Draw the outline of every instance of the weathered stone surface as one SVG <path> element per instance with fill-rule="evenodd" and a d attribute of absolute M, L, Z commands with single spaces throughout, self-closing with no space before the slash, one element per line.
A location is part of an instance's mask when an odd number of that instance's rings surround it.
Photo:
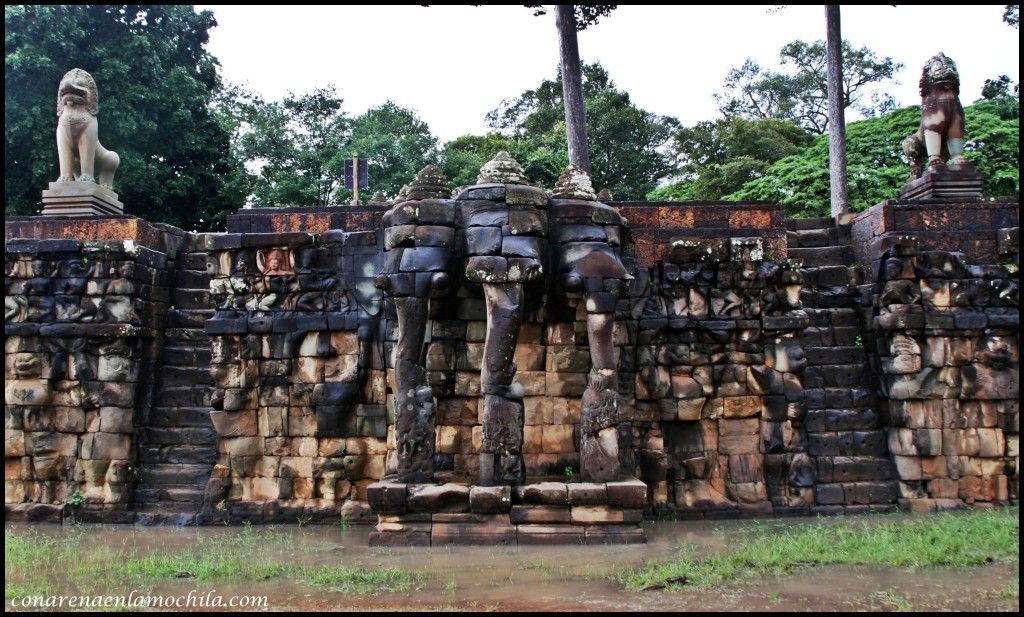
<path fill-rule="evenodd" d="M 475 486 L 470 489 L 470 508 L 473 513 L 485 514 L 506 513 L 512 508 L 511 487 L 507 486 L 495 486 L 489 487 L 479 486 Z"/>
<path fill-rule="evenodd" d="M 610 508 L 606 506 L 572 506 L 570 518 L 573 524 L 588 525 L 621 524 L 628 523 L 639 523 L 642 519 L 642 512 L 638 510 L 622 510 Z"/>
<path fill-rule="evenodd" d="M 468 486 L 453 484 L 434 485 L 415 484 L 408 485 L 406 503 L 407 510 L 411 512 L 470 512 L 470 490 Z"/>
<path fill-rule="evenodd" d="M 515 500 L 519 503 L 533 505 L 568 506 L 568 490 L 566 484 L 553 482 L 544 482 L 514 487 Z"/>
<path fill-rule="evenodd" d="M 517 524 L 524 523 L 555 524 L 570 523 L 570 509 L 566 506 L 545 506 L 513 505 L 511 511 L 511 522 Z"/>

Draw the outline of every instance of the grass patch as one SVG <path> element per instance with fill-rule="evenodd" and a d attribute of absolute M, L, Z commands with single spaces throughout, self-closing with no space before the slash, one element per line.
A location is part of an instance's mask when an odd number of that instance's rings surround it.
<path fill-rule="evenodd" d="M 120 546 L 109 546 L 90 541 L 84 528 L 69 528 L 56 535 L 45 535 L 34 529 L 5 529 L 5 599 L 54 591 L 56 582 L 63 591 L 90 594 L 112 592 L 122 587 L 140 590 L 173 580 L 243 582 L 283 579 L 351 594 L 375 594 L 408 590 L 423 576 L 398 568 L 302 565 L 294 563 L 285 550 L 291 543 L 290 535 L 274 529 L 245 527 L 233 535 L 197 535 L 192 543 L 184 549 L 145 552 L 127 541 Z"/>
<path fill-rule="evenodd" d="M 777 522 L 755 523 L 730 542 L 738 546 L 724 552 L 701 556 L 694 546 L 683 546 L 676 558 L 669 562 L 648 564 L 641 568 L 616 575 L 616 579 L 630 589 L 670 589 L 683 587 L 708 588 L 729 581 L 784 574 L 797 567 L 812 565 L 873 565 L 903 567 L 951 566 L 956 567 L 978 566 L 995 561 L 1017 561 L 1019 548 L 1019 508 L 1003 508 L 888 520 L 876 517 L 847 521 L 820 521 L 807 525 L 783 527 Z"/>
<path fill-rule="evenodd" d="M 408 591 L 422 576 L 399 568 L 388 568 L 368 569 L 361 567 L 338 566 L 303 567 L 297 574 L 299 579 L 308 584 L 319 587 L 324 587 L 336 592 L 366 594 Z"/>
<path fill-rule="evenodd" d="M 895 612 L 914 612 L 913 606 L 907 598 L 901 595 L 891 591 L 878 592 L 875 597 L 885 605 L 890 608 Z"/>

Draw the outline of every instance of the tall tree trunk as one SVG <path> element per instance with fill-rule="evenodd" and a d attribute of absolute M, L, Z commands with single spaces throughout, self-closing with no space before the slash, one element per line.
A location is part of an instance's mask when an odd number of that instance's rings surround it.
<path fill-rule="evenodd" d="M 570 163 L 590 173 L 591 169 L 586 130 L 581 67 L 579 56 L 575 15 L 573 5 L 556 5 L 556 23 L 559 37 L 560 59 L 566 122 L 566 128 Z"/>
<path fill-rule="evenodd" d="M 840 26 L 840 5 L 826 5 L 827 39 L 826 43 L 827 55 L 829 147 L 831 202 L 831 213 L 834 218 L 849 211 L 849 201 L 846 177 L 846 143 L 844 109 L 844 96 L 842 75 L 842 42 Z"/>

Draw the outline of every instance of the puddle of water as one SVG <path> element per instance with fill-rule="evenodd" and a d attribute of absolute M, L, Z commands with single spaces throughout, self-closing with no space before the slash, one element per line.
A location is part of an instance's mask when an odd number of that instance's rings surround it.
<path fill-rule="evenodd" d="M 196 589 L 201 595 L 213 590 L 222 595 L 268 595 L 270 609 L 362 611 L 372 610 L 633 611 L 742 611 L 763 610 L 808 611 L 861 610 L 1018 610 L 1020 601 L 1004 592 L 1019 579 L 1018 566 L 1001 564 L 969 569 L 933 568 L 918 571 L 873 567 L 807 567 L 787 576 L 744 581 L 709 590 L 631 592 L 608 576 L 650 561 L 666 560 L 675 555 L 680 544 L 696 545 L 700 551 L 720 551 L 742 540 L 743 530 L 753 524 L 788 526 L 807 524 L 809 519 L 760 521 L 665 522 L 644 524 L 650 541 L 645 545 L 484 547 L 368 548 L 369 526 L 253 528 L 260 537 L 252 553 L 270 562 L 303 565 L 343 565 L 367 568 L 400 567 L 425 575 L 412 591 L 366 596 L 337 593 L 287 579 L 240 583 L 201 583 L 190 580 L 160 582 L 150 590 L 157 593 L 184 594 Z M 195 547 L 197 540 L 215 541 L 239 536 L 240 528 L 140 528 L 124 526 L 86 526 L 83 552 L 94 546 L 114 547 L 136 555 L 172 552 Z M 67 585 L 60 579 L 61 564 L 54 564 L 51 584 L 55 594 Z M 56 536 L 69 531 L 53 526 L 33 526 L 32 531 Z M 124 591 L 114 580 L 107 591 L 99 580 L 91 593 Z M 27 527 L 8 525 L 22 533 Z"/>

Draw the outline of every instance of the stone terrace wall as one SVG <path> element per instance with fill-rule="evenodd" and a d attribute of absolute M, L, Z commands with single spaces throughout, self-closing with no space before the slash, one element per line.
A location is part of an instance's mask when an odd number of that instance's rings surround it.
<path fill-rule="evenodd" d="M 996 503 L 1019 498 L 1019 319 L 1016 268 L 1003 265 L 968 265 L 961 254 L 942 251 L 920 251 L 915 237 L 903 237 L 883 254 L 874 321 L 882 389 L 887 397 L 889 415 L 888 446 L 900 480 L 900 501 L 914 510 L 950 507 L 979 502 Z M 1016 232 L 995 246 L 1004 257 L 1018 261 Z"/>
<path fill-rule="evenodd" d="M 622 464 L 648 485 L 648 510 L 688 517 L 765 515 L 906 507 L 927 508 L 1018 499 L 1017 204 L 880 204 L 841 227 L 830 220 L 786 224 L 778 207 L 767 204 L 616 204 L 630 228 L 623 242 L 623 261 L 632 277 L 616 302 L 614 340 L 622 400 L 619 437 Z M 5 278 L 5 505 L 10 519 L 59 520 L 64 511 L 95 520 L 152 522 L 327 521 L 367 519 L 366 487 L 387 472 L 395 445 L 392 351 L 396 338 L 395 308 L 373 285 L 383 261 L 382 207 L 244 210 L 228 218 L 228 234 L 189 234 L 129 217 L 8 219 Z M 585 308 L 559 298 L 554 285 L 530 283 L 515 355 L 525 410 L 524 460 L 528 479 L 560 479 L 579 472 L 580 402 L 590 368 Z M 464 283 L 432 305 L 424 361 L 436 401 L 436 481 L 473 483 L 481 439 L 480 367 L 487 316 L 479 287 Z"/>
<path fill-rule="evenodd" d="M 93 220 L 13 220 L 8 223 L 18 237 L 35 233 L 44 239 L 7 240 L 5 270 L 5 498 L 9 520 L 60 520 L 65 504 L 76 504 L 76 519 L 131 523 L 139 428 L 151 402 L 170 292 L 167 251 L 173 252 L 182 239 L 181 233 L 157 229 L 141 221 L 104 217 Z M 78 240 L 91 237 L 120 239 Z"/>

